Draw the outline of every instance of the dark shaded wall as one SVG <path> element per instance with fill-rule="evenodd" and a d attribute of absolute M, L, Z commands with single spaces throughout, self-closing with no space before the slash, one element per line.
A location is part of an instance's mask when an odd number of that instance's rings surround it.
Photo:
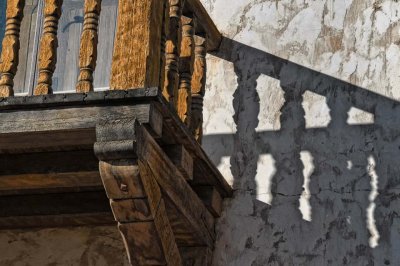
<path fill-rule="evenodd" d="M 225 36 L 220 51 L 209 57 L 209 64 L 205 118 L 205 132 L 204 147 L 235 189 L 235 197 L 225 202 L 225 211 L 219 222 L 214 265 L 395 265 L 400 261 L 399 200 L 400 170 L 398 162 L 400 155 L 400 106 L 398 101 L 400 94 L 398 68 L 400 64 L 399 33 L 399 5 L 393 1 L 235 1 L 227 10 L 221 1 L 203 1 Z"/>

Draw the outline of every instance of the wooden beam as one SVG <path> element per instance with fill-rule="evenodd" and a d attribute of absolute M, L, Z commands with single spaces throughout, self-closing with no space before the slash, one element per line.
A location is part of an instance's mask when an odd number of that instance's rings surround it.
<path fill-rule="evenodd" d="M 188 152 L 183 145 L 167 145 L 169 146 L 164 146 L 162 147 L 163 149 L 166 153 L 169 158 L 175 165 L 180 171 L 187 181 L 188 180 L 192 180 L 193 178 L 193 160 L 191 156 Z"/>
<path fill-rule="evenodd" d="M 150 87 L 154 86 L 157 87 L 160 85 L 161 71 L 161 46 L 163 26 L 163 19 L 165 14 L 166 0 L 133 0 L 127 1 L 123 0 L 119 0 L 117 27 L 112 64 L 110 88 L 114 90 L 125 90 L 131 88 Z"/>
<path fill-rule="evenodd" d="M 169 160 L 167 156 L 158 145 L 145 128 L 138 126 L 136 131 L 138 144 L 138 158 L 140 162 L 147 163 L 157 181 L 166 197 L 168 197 L 178 210 L 183 218 L 187 220 L 191 225 L 199 240 L 205 245 L 212 247 L 215 238 L 214 227 L 214 219 L 198 197 L 191 188 L 175 165 Z"/>
<path fill-rule="evenodd" d="M 210 186 L 195 186 L 193 189 L 203 202 L 208 209 L 214 216 L 215 217 L 219 217 L 221 216 L 223 200 L 221 196 L 217 190 L 214 187 Z"/>
<path fill-rule="evenodd" d="M 200 247 L 192 246 L 190 247 L 180 247 L 180 252 L 182 256 L 183 264 L 183 265 L 192 266 L 211 266 L 212 262 L 212 251 L 210 248 L 206 247 Z"/>

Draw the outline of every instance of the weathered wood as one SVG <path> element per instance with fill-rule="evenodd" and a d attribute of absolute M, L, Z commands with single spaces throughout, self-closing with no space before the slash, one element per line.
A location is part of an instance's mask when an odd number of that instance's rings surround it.
<path fill-rule="evenodd" d="M 183 145 L 167 145 L 169 146 L 164 146 L 163 149 L 165 151 L 169 158 L 175 165 L 180 171 L 184 177 L 188 180 L 192 180 L 193 178 L 193 160 L 191 156 L 187 151 Z"/>
<path fill-rule="evenodd" d="M 83 106 L 72 106 L 68 108 L 56 107 L 44 109 L 22 110 L 7 112 L 2 113 L 2 122 L 0 125 L 0 134 L 13 133 L 36 132 L 74 130 L 95 128 L 96 124 L 102 119 L 111 120 L 127 117 L 136 117 L 141 123 L 148 124 L 156 134 L 161 134 L 162 130 L 162 117 L 158 110 L 154 109 L 151 104 L 138 104 L 136 105 L 123 105 Z"/>
<path fill-rule="evenodd" d="M 164 97 L 174 106 L 178 92 L 179 82 L 179 73 L 178 69 L 179 65 L 179 58 L 182 32 L 181 29 L 182 2 L 182 0 L 169 0 L 169 19 L 168 23 L 165 54 L 166 58 L 165 75 L 164 87 L 163 92 Z"/>
<path fill-rule="evenodd" d="M 43 16 L 44 14 L 43 32 L 40 43 L 39 54 L 39 61 L 38 66 L 39 70 L 38 83 L 35 89 L 34 93 L 35 95 L 52 94 L 52 77 L 56 66 L 57 58 L 57 49 L 58 45 L 57 32 L 59 19 L 61 15 L 61 8 L 63 0 L 44 0 L 44 9 Z"/>
<path fill-rule="evenodd" d="M 146 162 L 151 170 L 154 176 L 161 188 L 163 192 L 175 205 L 177 209 L 181 212 L 183 218 L 187 220 L 191 224 L 199 239 L 201 241 L 206 245 L 213 246 L 215 236 L 214 229 L 214 219 L 188 184 L 180 172 L 158 145 L 144 127 L 138 127 L 136 131 L 138 143 L 138 156 L 139 162 Z"/>
<path fill-rule="evenodd" d="M 15 229 L 48 228 L 64 227 L 77 226 L 91 226 L 112 225 L 116 223 L 111 212 L 101 212 L 99 213 L 90 213 L 68 214 L 64 214 L 36 216 L 22 216 L 4 217 L 0 217 L 0 229 Z"/>
<path fill-rule="evenodd" d="M 0 196 L 0 217 L 32 216 L 57 215 L 77 214 L 86 213 L 111 213 L 111 211 L 106 194 L 103 189 L 96 191 L 90 191 L 70 193 L 57 193 L 30 195 L 20 195 Z"/>
<path fill-rule="evenodd" d="M 100 176 L 98 171 L 89 172 L 79 171 L 81 172 L 61 173 L 26 174 L 0 176 L 0 196 L 7 195 L 35 194 L 52 193 L 81 192 L 86 191 L 97 190 L 102 187 Z"/>
<path fill-rule="evenodd" d="M 148 167 L 145 163 L 131 159 L 132 155 L 136 156 L 136 132 L 138 127 L 145 127 L 137 122 L 135 117 L 115 120 L 106 120 L 99 123 L 96 128 L 97 141 L 95 145 L 95 154 L 101 160 L 99 165 L 101 177 L 109 199 L 114 216 L 119 225 L 119 229 L 123 238 L 130 262 L 134 265 L 181 265 L 180 257 L 171 226 L 169 222 L 159 186 Z M 116 143 L 135 143 L 135 145 L 116 145 Z"/>
<path fill-rule="evenodd" d="M 191 247 L 179 247 L 182 258 L 184 266 L 211 266 L 212 262 L 212 251 L 210 248 L 206 247 L 197 247 L 195 246 Z"/>
<path fill-rule="evenodd" d="M 115 200 L 122 199 L 141 198 L 145 197 L 143 186 L 139 174 L 139 170 L 135 160 L 118 160 L 109 162 L 101 161 L 99 165 L 100 173 L 108 198 Z"/>
<path fill-rule="evenodd" d="M 2 41 L 2 46 L 0 66 L 0 97 L 6 97 L 14 95 L 13 87 L 14 83 L 14 77 L 17 71 L 19 61 L 20 39 L 20 28 L 23 15 L 23 9 L 25 4 L 25 0 L 7 0 L 6 19 L 6 24 L 5 33 L 4 37 Z"/>
<path fill-rule="evenodd" d="M 207 34 L 209 41 L 207 49 L 209 52 L 217 50 L 220 46 L 222 40 L 222 36 L 215 24 L 207 12 L 200 0 L 185 0 L 185 11 L 194 13 L 199 23 L 196 24 L 196 32 L 204 32 Z"/>
<path fill-rule="evenodd" d="M 206 66 L 207 41 L 205 35 L 199 35 L 199 34 L 195 36 L 195 56 L 194 69 L 192 77 L 191 90 L 192 90 L 191 123 L 191 130 L 193 135 L 198 142 L 201 143 L 203 132 L 203 99 L 205 94 L 206 78 L 207 67 Z"/>
<path fill-rule="evenodd" d="M 220 217 L 222 210 L 222 208 L 223 200 L 221 196 L 215 188 L 211 186 L 195 186 L 193 189 L 203 202 L 208 209 L 214 216 L 215 217 Z"/>
<path fill-rule="evenodd" d="M 113 57 L 111 75 L 110 88 L 114 90 L 124 90 L 129 88 L 158 86 L 160 85 L 161 71 L 160 61 L 161 55 L 161 48 L 163 25 L 162 21 L 165 13 L 166 0 L 130 0 L 132 1 L 119 0 L 119 4 L 116 39 L 115 40 Z"/>
<path fill-rule="evenodd" d="M 79 65 L 80 71 L 76 88 L 76 92 L 86 92 L 93 91 L 93 73 L 96 67 L 97 54 L 98 36 L 98 31 L 99 17 L 101 9 L 101 0 L 85 0 L 83 30 L 81 36 L 80 48 Z"/>
<path fill-rule="evenodd" d="M 194 42 L 194 18 L 186 16 L 181 16 L 182 30 L 182 38 L 180 55 L 179 64 L 179 73 L 180 77 L 178 93 L 177 98 L 176 107 L 178 115 L 185 125 L 190 126 L 191 110 L 191 82 L 193 70 L 194 62 L 194 51 L 195 47 Z"/>
<path fill-rule="evenodd" d="M 194 169 L 193 180 L 189 182 L 192 185 L 210 185 L 215 187 L 222 197 L 228 197 L 232 195 L 232 190 L 230 186 L 205 153 L 199 144 L 191 135 L 186 127 L 180 122 L 178 117 L 173 112 L 172 108 L 165 103 L 159 105 L 160 111 L 164 115 L 163 130 L 163 135 L 160 142 L 164 145 L 178 144 L 182 144 L 191 155 L 194 163 Z M 163 103 L 163 98 L 159 100 Z"/>

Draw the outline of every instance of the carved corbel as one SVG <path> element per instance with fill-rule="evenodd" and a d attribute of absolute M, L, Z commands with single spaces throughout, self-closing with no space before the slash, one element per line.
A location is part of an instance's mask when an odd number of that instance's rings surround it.
<path fill-rule="evenodd" d="M 96 126 L 96 135 L 97 141 L 94 146 L 95 153 L 99 160 L 100 173 L 115 219 L 118 223 L 118 227 L 124 241 L 130 263 L 134 265 L 182 265 L 180 254 L 176 244 L 174 235 L 168 218 L 164 200 L 159 186 L 146 162 L 137 159 L 137 128 L 143 127 L 133 118 L 125 118 L 113 121 L 103 121 Z"/>

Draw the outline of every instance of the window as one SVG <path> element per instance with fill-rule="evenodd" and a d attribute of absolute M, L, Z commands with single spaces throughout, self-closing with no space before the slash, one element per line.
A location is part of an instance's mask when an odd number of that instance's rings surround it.
<path fill-rule="evenodd" d="M 80 39 L 84 17 L 83 10 L 84 0 L 63 0 L 62 11 L 57 34 L 58 38 L 57 61 L 56 68 L 53 77 L 53 89 L 54 93 L 67 92 L 74 92 L 79 72 L 78 61 L 79 63 L 79 55 Z M 24 11 L 24 15 L 21 26 L 19 60 L 18 70 L 14 80 L 14 91 L 16 95 L 31 95 L 37 83 L 37 77 L 38 73 L 37 68 L 38 52 L 43 20 L 43 10 L 44 0 L 26 0 Z M 117 9 L 118 0 L 103 0 L 99 23 L 99 39 L 97 65 L 94 74 L 94 84 L 95 90 L 103 90 L 108 88 L 110 75 L 112 54 L 116 27 Z M 4 37 L 6 1 L 1 1 L 0 6 L 0 38 Z"/>

